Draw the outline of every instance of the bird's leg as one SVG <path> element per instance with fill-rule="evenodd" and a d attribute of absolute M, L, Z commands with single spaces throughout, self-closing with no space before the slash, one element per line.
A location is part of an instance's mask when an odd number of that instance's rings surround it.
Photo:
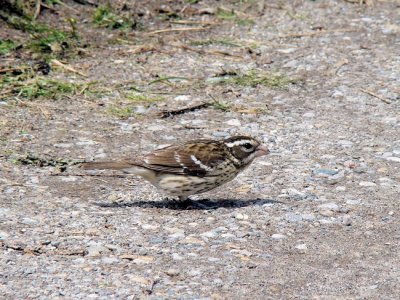
<path fill-rule="evenodd" d="M 187 208 L 191 207 L 193 208 L 197 208 L 206 210 L 212 208 L 204 204 L 198 202 L 191 199 L 187 196 L 179 196 L 179 203 L 183 205 Z"/>
<path fill-rule="evenodd" d="M 181 202 L 185 202 L 189 200 L 188 196 L 179 196 L 179 201 Z"/>

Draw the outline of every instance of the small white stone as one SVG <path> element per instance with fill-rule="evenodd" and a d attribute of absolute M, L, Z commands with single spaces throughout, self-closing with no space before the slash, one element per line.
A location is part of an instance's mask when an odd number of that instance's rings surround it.
<path fill-rule="evenodd" d="M 295 248 L 299 250 L 307 250 L 308 248 L 306 244 L 298 244 L 300 245 L 296 245 Z"/>
<path fill-rule="evenodd" d="M 177 253 L 173 253 L 172 255 L 172 259 L 175 260 L 182 260 L 185 258 L 183 257 Z"/>
<path fill-rule="evenodd" d="M 91 140 L 82 140 L 75 143 L 78 146 L 84 146 L 95 145 L 96 143 L 95 141 Z"/>
<path fill-rule="evenodd" d="M 141 227 L 146 230 L 154 230 L 158 228 L 158 226 L 149 224 L 142 224 Z"/>
<path fill-rule="evenodd" d="M 348 200 L 347 199 L 346 204 L 352 205 L 356 205 L 360 204 L 360 200 L 352 199 L 353 200 Z"/>
<path fill-rule="evenodd" d="M 343 224 L 346 226 L 350 226 L 352 224 L 352 220 L 350 216 L 344 216 L 342 220 Z"/>
<path fill-rule="evenodd" d="M 335 203 L 331 202 L 333 203 L 327 203 L 319 205 L 318 207 L 320 211 L 330 210 L 331 211 L 335 211 L 335 212 L 339 210 L 339 206 Z"/>
<path fill-rule="evenodd" d="M 60 180 L 64 182 L 73 182 L 78 180 L 78 178 L 73 176 L 70 176 L 66 177 L 61 177 Z"/>
<path fill-rule="evenodd" d="M 308 113 L 304 113 L 303 116 L 305 118 L 311 118 L 315 117 L 315 113 L 313 112 L 306 112 Z"/>
<path fill-rule="evenodd" d="M 292 53 L 298 50 L 296 49 L 298 48 L 288 48 L 286 49 L 278 49 L 275 51 L 286 54 Z"/>
<path fill-rule="evenodd" d="M 270 238 L 278 240 L 283 239 L 287 238 L 286 237 L 285 235 L 281 234 L 274 234 L 270 236 L 272 237 Z"/>
<path fill-rule="evenodd" d="M 205 232 L 201 234 L 200 235 L 204 237 L 213 238 L 217 236 L 219 234 L 215 231 L 208 231 L 206 232 Z"/>
<path fill-rule="evenodd" d="M 241 220 L 246 220 L 250 217 L 248 215 L 240 213 L 238 213 L 235 217 L 236 219 Z"/>
<path fill-rule="evenodd" d="M 334 189 L 337 190 L 335 191 L 342 192 L 346 191 L 346 187 L 344 186 L 338 186 Z"/>
<path fill-rule="evenodd" d="M 234 126 L 241 126 L 241 122 L 237 119 L 231 119 L 225 122 L 227 125 Z"/>
<path fill-rule="evenodd" d="M 119 259 L 114 257 L 103 257 L 102 259 L 102 263 L 107 264 L 111 264 L 118 263 L 119 261 Z"/>
<path fill-rule="evenodd" d="M 189 95 L 180 95 L 176 97 L 175 96 L 174 100 L 179 101 L 186 101 L 190 100 L 191 96 Z"/>
<path fill-rule="evenodd" d="M 400 162 L 400 157 L 396 157 L 390 156 L 391 157 L 386 157 L 386 160 L 396 162 Z"/>
<path fill-rule="evenodd" d="M 180 274 L 180 271 L 176 269 L 171 268 L 169 269 L 165 272 L 165 273 L 170 276 L 172 277 L 177 276 Z"/>
<path fill-rule="evenodd" d="M 377 185 L 375 183 L 366 181 L 363 181 L 359 182 L 359 185 L 365 187 L 376 187 Z"/>

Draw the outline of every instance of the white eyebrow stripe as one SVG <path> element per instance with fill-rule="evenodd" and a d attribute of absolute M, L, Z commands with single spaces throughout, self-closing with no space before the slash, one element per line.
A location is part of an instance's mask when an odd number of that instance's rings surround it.
<path fill-rule="evenodd" d="M 190 157 L 194 163 L 198 165 L 198 166 L 206 171 L 211 171 L 214 169 L 208 166 L 203 164 L 200 160 L 195 157 L 195 155 L 191 155 Z"/>
<path fill-rule="evenodd" d="M 253 144 L 250 142 L 252 141 L 246 140 L 237 140 L 239 141 L 229 142 L 231 143 L 226 143 L 227 146 L 230 147 L 236 146 L 243 145 L 247 143 Z"/>

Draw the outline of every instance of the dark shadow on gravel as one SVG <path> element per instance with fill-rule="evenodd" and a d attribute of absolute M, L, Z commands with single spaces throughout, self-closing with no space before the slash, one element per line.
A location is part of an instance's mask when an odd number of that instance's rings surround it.
<path fill-rule="evenodd" d="M 212 201 L 207 199 L 181 202 L 173 200 L 165 199 L 160 201 L 144 201 L 142 200 L 130 202 L 116 202 L 112 203 L 100 202 L 95 202 L 94 204 L 101 207 L 112 208 L 134 207 L 147 208 L 169 209 L 172 210 L 212 210 L 222 208 L 232 209 L 250 206 L 260 206 L 266 204 L 271 204 L 284 203 L 282 202 L 270 199 L 241 200 L 231 199 L 221 199 Z"/>

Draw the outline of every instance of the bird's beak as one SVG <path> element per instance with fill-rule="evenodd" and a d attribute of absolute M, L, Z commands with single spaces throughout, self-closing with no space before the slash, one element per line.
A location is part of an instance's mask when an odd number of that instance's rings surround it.
<path fill-rule="evenodd" d="M 269 149 L 264 145 L 259 145 L 256 149 L 256 155 L 254 156 L 258 157 L 266 155 L 269 153 Z"/>

